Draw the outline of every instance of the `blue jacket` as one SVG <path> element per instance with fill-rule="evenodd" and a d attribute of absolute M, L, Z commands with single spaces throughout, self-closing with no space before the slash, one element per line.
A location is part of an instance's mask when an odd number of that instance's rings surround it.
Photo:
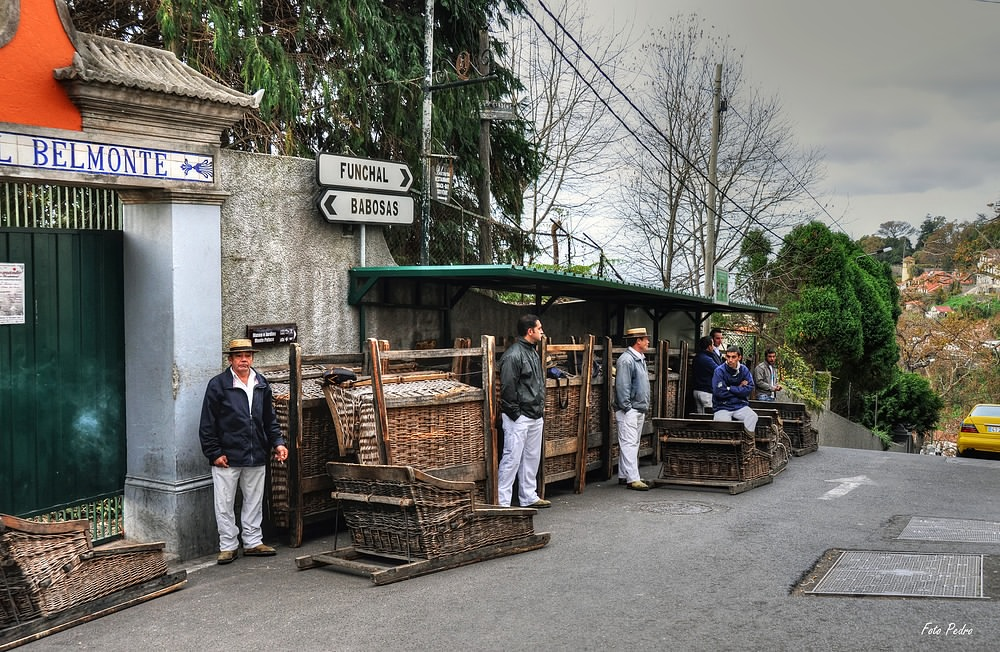
<path fill-rule="evenodd" d="M 713 410 L 735 411 L 743 407 L 747 407 L 749 399 L 754 388 L 754 384 L 751 373 L 746 366 L 741 363 L 735 371 L 724 363 L 716 368 L 712 379 Z M 748 380 L 747 385 L 741 387 L 740 383 L 744 380 Z"/>
<path fill-rule="evenodd" d="M 211 464 L 223 454 L 227 456 L 229 467 L 263 466 L 268 462 L 274 447 L 285 444 L 274 408 L 272 391 L 268 381 L 257 372 L 251 416 L 245 391 L 234 385 L 231 367 L 209 381 L 204 397 L 199 430 L 199 435 L 203 453 Z"/>
<path fill-rule="evenodd" d="M 696 355 L 692 363 L 693 373 L 693 390 L 700 391 L 708 393 L 712 393 L 712 381 L 715 371 L 719 364 L 716 360 L 714 356 L 705 351 L 699 351 Z"/>
<path fill-rule="evenodd" d="M 500 410 L 514 421 L 522 414 L 531 419 L 539 419 L 543 417 L 545 404 L 545 379 L 542 368 L 540 355 L 537 349 L 522 337 L 507 348 L 500 360 L 501 391 L 500 400 Z"/>

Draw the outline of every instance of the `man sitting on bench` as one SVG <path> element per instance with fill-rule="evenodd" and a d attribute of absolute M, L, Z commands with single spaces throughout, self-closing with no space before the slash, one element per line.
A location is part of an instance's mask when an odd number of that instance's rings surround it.
<path fill-rule="evenodd" d="M 714 373 L 712 383 L 713 407 L 713 421 L 741 421 L 749 432 L 755 432 L 758 416 L 754 410 L 749 407 L 749 399 L 754 389 L 754 383 L 749 369 L 740 362 L 741 353 L 736 346 L 728 346 L 724 354 L 724 364 L 718 366 Z"/>

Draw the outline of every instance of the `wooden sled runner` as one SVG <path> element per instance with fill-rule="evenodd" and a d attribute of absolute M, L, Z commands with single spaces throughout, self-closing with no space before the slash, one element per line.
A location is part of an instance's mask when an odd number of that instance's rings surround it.
<path fill-rule="evenodd" d="M 443 480 L 409 466 L 364 465 L 330 462 L 327 467 L 335 488 L 331 495 L 339 503 L 352 539 L 351 547 L 296 558 L 299 570 L 324 566 L 336 571 L 369 577 L 377 586 L 493 558 L 538 549 L 549 543 L 550 533 L 534 533 L 533 522 L 537 509 L 476 506 L 475 483 Z"/>

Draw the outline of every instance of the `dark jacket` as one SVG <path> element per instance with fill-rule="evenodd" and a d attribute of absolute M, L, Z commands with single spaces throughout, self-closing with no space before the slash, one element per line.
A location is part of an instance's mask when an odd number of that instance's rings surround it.
<path fill-rule="evenodd" d="M 522 337 L 506 349 L 500 361 L 501 390 L 500 405 L 501 412 L 515 421 L 521 414 L 532 419 L 542 418 L 544 413 L 545 393 L 545 379 L 542 368 L 540 356 L 535 347 Z"/>
<path fill-rule="evenodd" d="M 735 411 L 748 405 L 749 398 L 754 388 L 753 380 L 750 372 L 746 366 L 741 363 L 735 371 L 726 364 L 719 365 L 714 372 L 712 384 L 713 402 L 713 410 Z M 748 380 L 748 385 L 740 387 L 740 383 L 744 380 Z"/>
<path fill-rule="evenodd" d="M 714 356 L 706 351 L 699 351 L 695 356 L 692 364 L 693 374 L 693 381 L 692 386 L 693 390 L 700 391 L 708 393 L 712 393 L 712 381 L 715 371 L 719 364 Z"/>
<path fill-rule="evenodd" d="M 231 367 L 209 380 L 203 403 L 199 433 L 203 453 L 211 464 L 222 455 L 227 455 L 229 467 L 263 466 L 269 461 L 273 447 L 285 444 L 275 413 L 271 388 L 266 379 L 257 372 L 251 416 L 245 391 L 234 385 Z"/>

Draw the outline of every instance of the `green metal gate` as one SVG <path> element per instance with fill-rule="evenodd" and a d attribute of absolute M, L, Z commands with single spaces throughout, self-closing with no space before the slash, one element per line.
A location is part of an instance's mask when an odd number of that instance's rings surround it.
<path fill-rule="evenodd" d="M 0 512 L 49 520 L 89 518 L 97 541 L 121 535 L 121 508 L 126 462 L 124 379 L 124 347 L 121 209 L 117 196 L 109 191 L 22 184 L 0 184 L 0 263 L 23 264 L 23 323 L 0 323 Z M 21 284 L 7 282 L 0 292 L 17 293 Z"/>

